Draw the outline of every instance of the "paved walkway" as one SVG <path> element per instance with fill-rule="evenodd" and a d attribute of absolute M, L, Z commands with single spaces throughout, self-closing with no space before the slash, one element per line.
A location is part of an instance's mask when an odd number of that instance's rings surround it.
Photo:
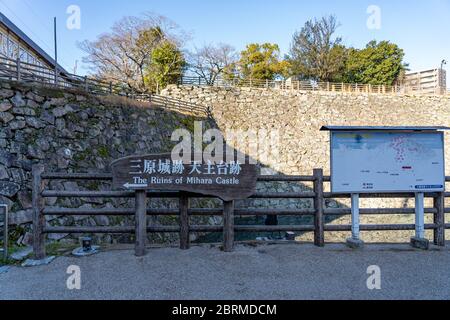
<path fill-rule="evenodd" d="M 415 250 L 406 245 L 371 245 L 360 251 L 353 251 L 342 245 L 329 245 L 322 249 L 307 245 L 277 245 L 252 247 L 239 245 L 234 252 L 228 254 L 210 246 L 194 247 L 186 252 L 176 249 L 151 249 L 144 258 L 136 258 L 131 250 L 111 250 L 86 258 L 60 257 L 48 266 L 29 268 L 12 267 L 6 274 L 0 274 L 0 299 L 271 299 L 450 299 L 450 249 L 433 248 L 426 252 Z M 367 267 L 377 264 L 381 269 L 381 290 L 368 290 L 366 283 L 368 278 Z M 66 283 L 68 277 L 67 268 L 72 265 L 80 266 L 81 273 L 81 290 L 67 290 Z"/>

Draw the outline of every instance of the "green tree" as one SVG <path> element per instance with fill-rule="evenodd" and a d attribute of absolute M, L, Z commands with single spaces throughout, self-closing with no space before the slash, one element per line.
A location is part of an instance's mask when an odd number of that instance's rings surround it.
<path fill-rule="evenodd" d="M 346 73 L 344 77 L 344 81 L 352 83 L 357 83 L 379 85 L 393 85 L 398 78 L 403 74 L 408 65 L 403 63 L 404 51 L 395 44 L 385 41 L 378 42 L 376 41 L 371 41 L 364 50 L 352 49 L 349 50 L 348 58 L 346 64 Z"/>
<path fill-rule="evenodd" d="M 269 43 L 259 44 L 254 43 L 247 45 L 246 50 L 241 52 L 240 60 L 237 63 L 237 69 L 242 79 L 263 80 L 273 80 L 279 76 L 285 77 L 288 73 L 289 65 L 288 61 L 283 61 L 280 57 L 280 50 L 278 45 Z"/>
<path fill-rule="evenodd" d="M 345 69 L 345 62 L 347 54 L 347 49 L 341 44 L 342 38 L 334 36 L 339 25 L 335 16 L 327 16 L 318 20 L 316 19 L 307 21 L 301 31 L 294 34 L 291 46 L 290 52 L 287 58 L 291 64 L 291 75 L 299 77 L 301 79 L 315 79 L 323 81 L 336 81 L 340 79 L 344 73 Z"/>
<path fill-rule="evenodd" d="M 152 91 L 156 91 L 167 86 L 169 84 L 176 83 L 183 73 L 186 63 L 185 58 L 181 50 L 177 46 L 176 44 L 170 41 L 165 41 L 154 49 L 151 54 L 151 62 L 146 70 L 145 79 L 146 84 Z"/>

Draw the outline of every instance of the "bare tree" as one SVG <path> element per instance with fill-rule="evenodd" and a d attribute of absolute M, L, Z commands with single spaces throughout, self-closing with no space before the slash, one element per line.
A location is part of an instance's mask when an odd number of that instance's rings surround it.
<path fill-rule="evenodd" d="M 197 47 L 194 52 L 190 54 L 190 67 L 191 71 L 205 81 L 209 85 L 213 85 L 238 59 L 238 54 L 232 46 L 220 43 L 217 45 L 207 45 L 199 49 Z"/>
<path fill-rule="evenodd" d="M 164 17 L 150 13 L 146 13 L 141 17 L 125 17 L 113 25 L 111 32 L 100 35 L 96 40 L 92 41 L 87 40 L 79 43 L 79 47 L 88 55 L 82 60 L 89 65 L 91 70 L 97 77 L 107 81 L 117 81 L 126 83 L 129 89 L 141 92 L 147 91 L 145 77 L 145 73 L 151 62 L 152 53 L 154 49 L 165 42 L 169 42 L 178 46 L 182 45 L 187 36 L 181 32 L 176 24 Z"/>

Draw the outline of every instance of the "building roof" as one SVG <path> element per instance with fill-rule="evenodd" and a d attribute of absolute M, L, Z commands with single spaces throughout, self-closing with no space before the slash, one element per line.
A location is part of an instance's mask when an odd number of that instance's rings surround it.
<path fill-rule="evenodd" d="M 382 126 L 329 126 L 324 126 L 319 130 L 324 131 L 391 131 L 414 132 L 434 132 L 444 130 L 450 130 L 450 127 L 436 126 L 425 127 L 417 126 L 418 127 L 410 126 L 400 126 L 396 127 Z"/>
<path fill-rule="evenodd" d="M 54 68 L 55 66 L 55 59 L 49 55 L 39 46 L 32 40 L 21 30 L 10 20 L 2 13 L 0 11 L 0 23 L 4 25 L 8 29 L 12 32 L 23 41 L 30 47 L 35 51 L 50 65 Z M 68 73 L 62 66 L 58 64 L 58 68 L 61 72 Z"/>

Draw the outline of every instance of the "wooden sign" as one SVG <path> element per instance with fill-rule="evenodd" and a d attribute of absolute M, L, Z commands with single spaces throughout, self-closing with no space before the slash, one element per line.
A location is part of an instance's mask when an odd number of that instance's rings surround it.
<path fill-rule="evenodd" d="M 222 162 L 218 164 L 209 162 L 192 161 L 188 163 L 181 161 L 173 161 L 170 154 L 154 154 L 156 155 L 134 156 L 124 158 L 114 161 L 111 165 L 113 176 L 113 188 L 125 190 L 158 190 L 183 191 L 205 195 L 216 196 L 226 201 L 245 199 L 249 197 L 255 193 L 258 170 L 256 165 L 244 164 L 237 162 Z"/>

